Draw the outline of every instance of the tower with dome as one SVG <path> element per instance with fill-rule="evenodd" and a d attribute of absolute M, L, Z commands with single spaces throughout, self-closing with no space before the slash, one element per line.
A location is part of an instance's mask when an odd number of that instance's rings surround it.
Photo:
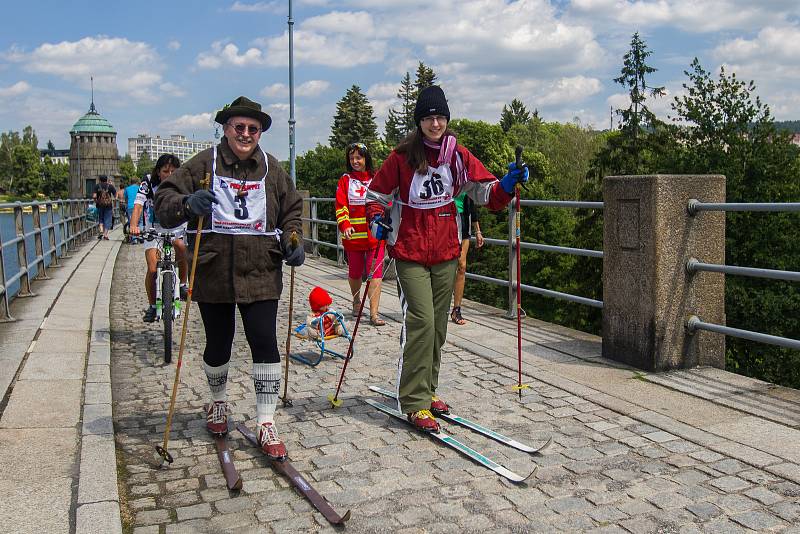
<path fill-rule="evenodd" d="M 91 105 L 88 112 L 75 123 L 70 131 L 71 140 L 69 161 L 70 181 L 69 188 L 71 198 L 78 198 L 90 196 L 101 175 L 107 175 L 118 187 L 119 167 L 119 156 L 116 140 L 116 131 L 109 121 L 98 113 L 92 97 Z"/>

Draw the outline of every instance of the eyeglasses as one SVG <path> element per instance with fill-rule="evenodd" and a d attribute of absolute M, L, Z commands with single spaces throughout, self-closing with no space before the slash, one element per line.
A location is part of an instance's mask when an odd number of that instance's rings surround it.
<path fill-rule="evenodd" d="M 261 130 L 258 126 L 248 125 L 241 123 L 236 124 L 228 123 L 229 126 L 233 127 L 237 134 L 244 135 L 246 131 L 250 136 L 256 135 Z"/>
<path fill-rule="evenodd" d="M 356 143 L 351 143 L 348 147 L 348 152 L 349 152 L 356 149 L 367 150 L 367 148 L 365 144 L 358 142 L 354 142 Z"/>
<path fill-rule="evenodd" d="M 447 117 L 440 115 L 431 115 L 433 116 L 428 116 L 421 119 L 421 123 L 431 124 L 435 121 L 442 123 L 447 122 Z"/>

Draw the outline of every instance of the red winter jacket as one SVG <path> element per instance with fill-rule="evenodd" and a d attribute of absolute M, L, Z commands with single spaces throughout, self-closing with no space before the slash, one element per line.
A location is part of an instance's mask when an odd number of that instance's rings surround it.
<path fill-rule="evenodd" d="M 372 250 L 378 246 L 378 242 L 370 233 L 366 217 L 365 196 L 372 177 L 368 171 L 352 171 L 343 175 L 338 182 L 335 203 L 335 211 L 338 228 L 341 233 L 353 226 L 354 232 L 349 239 L 342 239 L 342 244 L 346 251 L 359 251 Z"/>
<path fill-rule="evenodd" d="M 408 165 L 405 155 L 392 151 L 370 184 L 367 193 L 367 219 L 371 221 L 374 216 L 385 213 L 391 203 L 392 232 L 388 236 L 387 244 L 390 257 L 403 261 L 409 261 L 429 266 L 458 258 L 461 250 L 460 220 L 454 202 L 436 208 L 418 209 L 408 205 L 410 189 L 414 172 Z M 456 182 L 453 198 L 463 191 L 478 205 L 484 205 L 495 211 L 503 209 L 513 197 L 503 190 L 498 180 L 464 147 L 458 144 L 457 149 L 467 172 L 467 181 L 464 185 Z M 429 166 L 437 167 L 438 150 L 425 146 Z"/>

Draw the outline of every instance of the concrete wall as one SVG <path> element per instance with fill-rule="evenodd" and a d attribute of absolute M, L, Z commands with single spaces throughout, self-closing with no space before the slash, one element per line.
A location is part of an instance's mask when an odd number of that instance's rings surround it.
<path fill-rule="evenodd" d="M 725 176 L 653 175 L 649 176 L 612 176 L 604 178 L 604 243 L 603 275 L 604 305 L 602 326 L 603 356 L 647 370 L 663 370 L 701 365 L 724 368 L 725 337 L 704 331 L 688 336 L 684 325 L 689 314 L 696 314 L 709 322 L 725 325 L 724 304 L 724 275 L 716 273 L 687 274 L 685 266 L 691 256 L 708 263 L 724 264 L 725 216 L 723 212 L 703 212 L 692 218 L 687 211 L 688 201 L 693 197 L 705 202 L 725 202 Z"/>

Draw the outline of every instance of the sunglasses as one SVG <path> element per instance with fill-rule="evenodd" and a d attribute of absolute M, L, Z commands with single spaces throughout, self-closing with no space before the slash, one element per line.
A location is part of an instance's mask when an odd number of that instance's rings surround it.
<path fill-rule="evenodd" d="M 238 135 L 244 135 L 246 131 L 250 135 L 256 135 L 260 130 L 259 126 L 247 125 L 242 123 L 234 124 L 228 123 L 236 132 Z"/>
<path fill-rule="evenodd" d="M 348 147 L 348 152 L 356 149 L 367 150 L 367 148 L 365 144 L 356 142 L 357 143 L 351 143 Z"/>

